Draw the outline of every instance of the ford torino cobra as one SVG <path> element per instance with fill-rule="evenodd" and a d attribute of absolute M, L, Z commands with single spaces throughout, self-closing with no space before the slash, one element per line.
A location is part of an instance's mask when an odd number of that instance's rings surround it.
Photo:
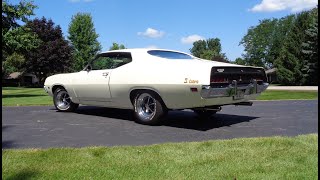
<path fill-rule="evenodd" d="M 266 76 L 264 69 L 259 67 L 252 67 L 206 60 L 195 57 L 186 53 L 176 51 L 159 49 L 124 49 L 104 52 L 98 55 L 80 72 L 53 75 L 47 78 L 44 85 L 45 90 L 53 99 L 55 107 L 60 111 L 74 111 L 81 104 L 134 110 L 135 121 L 143 124 L 154 125 L 160 123 L 163 118 L 169 110 L 177 110 L 190 109 L 202 116 L 209 116 L 221 110 L 221 107 L 225 105 L 253 105 L 250 101 L 256 98 L 263 91 L 268 87 Z"/>

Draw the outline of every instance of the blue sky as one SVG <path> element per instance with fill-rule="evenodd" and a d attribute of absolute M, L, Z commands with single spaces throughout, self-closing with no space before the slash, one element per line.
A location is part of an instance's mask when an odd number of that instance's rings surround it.
<path fill-rule="evenodd" d="M 32 18 L 44 16 L 53 20 L 55 24 L 61 26 L 64 36 L 68 36 L 68 26 L 71 20 L 72 16 L 79 12 L 91 13 L 93 19 L 96 31 L 99 35 L 98 39 L 102 46 L 102 50 L 107 51 L 114 41 L 123 44 L 128 48 L 132 48 L 153 47 L 177 50 L 189 53 L 193 41 L 204 38 L 218 38 L 221 40 L 222 50 L 232 62 L 243 53 L 243 47 L 239 46 L 239 42 L 246 33 L 249 27 L 257 25 L 260 20 L 267 18 L 278 18 L 283 17 L 289 14 L 314 7 L 319 3 L 315 0 L 228 0 L 164 0 L 160 1 L 144 0 L 59 0 L 52 1 L 48 0 L 34 0 L 33 2 L 38 6 Z M 9 2 L 16 4 L 18 0 L 9 0 Z"/>

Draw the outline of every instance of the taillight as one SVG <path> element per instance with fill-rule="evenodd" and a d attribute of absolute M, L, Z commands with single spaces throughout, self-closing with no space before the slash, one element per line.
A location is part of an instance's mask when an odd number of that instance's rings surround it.
<path fill-rule="evenodd" d="M 220 77 L 211 77 L 210 82 L 213 83 L 228 83 L 228 78 Z"/>

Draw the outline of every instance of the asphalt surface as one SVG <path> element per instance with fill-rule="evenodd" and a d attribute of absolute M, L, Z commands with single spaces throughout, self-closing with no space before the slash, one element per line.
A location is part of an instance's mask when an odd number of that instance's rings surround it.
<path fill-rule="evenodd" d="M 255 137 L 281 135 L 282 136 L 295 136 L 301 134 L 314 133 L 318 133 L 318 100 L 292 100 L 290 101 L 255 101 L 253 106 L 224 106 L 221 111 L 207 120 L 201 120 L 191 111 L 175 111 L 169 112 L 166 122 L 160 126 L 149 126 L 137 124 L 132 120 L 131 111 L 126 110 L 112 109 L 98 107 L 80 106 L 76 112 L 72 113 L 57 112 L 52 106 L 6 107 L 2 107 L 2 148 L 33 148 L 66 147 L 103 146 L 126 145 L 144 145 L 171 142 L 196 141 L 219 139 L 227 139 L 245 137 Z"/>

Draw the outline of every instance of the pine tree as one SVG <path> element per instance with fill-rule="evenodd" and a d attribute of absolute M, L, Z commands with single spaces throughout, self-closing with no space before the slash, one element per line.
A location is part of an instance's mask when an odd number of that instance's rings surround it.
<path fill-rule="evenodd" d="M 277 74 L 279 82 L 284 85 L 302 85 L 306 82 L 302 70 L 305 57 L 305 54 L 302 53 L 302 45 L 306 38 L 305 32 L 309 25 L 311 20 L 309 12 L 303 12 L 296 15 L 293 25 L 289 27 L 289 31 L 284 41 L 280 54 L 279 58 L 275 60 L 274 64 L 277 69 Z"/>
<path fill-rule="evenodd" d="M 318 85 L 318 12 L 318 8 L 314 8 L 311 13 L 312 19 L 312 23 L 311 23 L 309 28 L 305 32 L 306 36 L 306 40 L 303 44 L 302 43 L 303 47 L 302 53 L 304 53 L 306 58 L 304 59 L 303 66 L 304 64 L 302 71 L 304 72 L 304 76 L 306 80 L 306 84 L 309 85 Z"/>

